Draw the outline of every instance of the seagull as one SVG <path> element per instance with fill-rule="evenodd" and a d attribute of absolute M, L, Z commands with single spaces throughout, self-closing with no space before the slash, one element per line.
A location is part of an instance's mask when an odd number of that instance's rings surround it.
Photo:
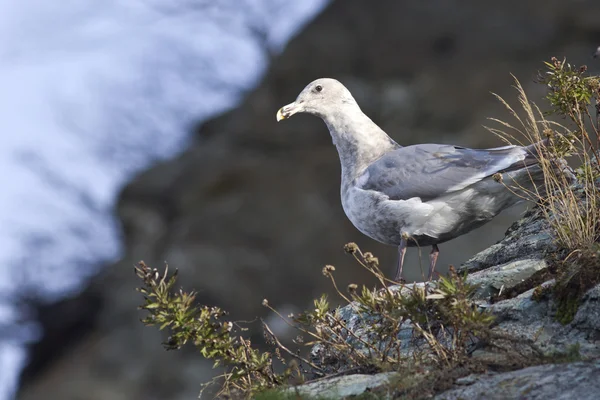
<path fill-rule="evenodd" d="M 363 112 L 347 88 L 336 79 L 322 78 L 312 82 L 305 87 L 294 102 L 279 109 L 275 118 L 280 121 L 299 113 L 308 113 L 321 118 L 328 128 L 341 161 L 341 203 L 346 216 L 359 231 L 376 241 L 398 247 L 398 260 L 394 281 L 401 282 L 406 247 L 431 246 L 428 276 L 430 281 L 433 277 L 439 252 L 438 244 L 451 240 L 485 224 L 503 210 L 525 200 L 517 189 L 534 189 L 543 184 L 544 180 L 538 157 L 539 143 L 524 147 L 513 145 L 487 149 L 474 149 L 448 144 L 421 144 L 402 147 L 393 140 Z"/>

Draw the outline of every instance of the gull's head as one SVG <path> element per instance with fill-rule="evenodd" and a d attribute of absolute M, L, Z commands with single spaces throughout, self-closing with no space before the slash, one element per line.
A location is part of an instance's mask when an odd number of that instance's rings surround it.
<path fill-rule="evenodd" d="M 348 89 L 337 80 L 329 78 L 320 78 L 307 85 L 298 96 L 295 101 L 279 109 L 277 113 L 277 122 L 288 118 L 297 113 L 309 113 L 323 118 L 329 113 L 338 108 L 346 104 L 357 104 Z"/>

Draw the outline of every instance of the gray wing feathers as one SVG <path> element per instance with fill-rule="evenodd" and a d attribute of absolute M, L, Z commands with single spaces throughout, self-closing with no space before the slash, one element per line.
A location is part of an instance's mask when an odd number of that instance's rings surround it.
<path fill-rule="evenodd" d="M 412 146 L 403 147 L 388 153 L 367 168 L 365 172 L 358 180 L 360 186 L 366 190 L 373 190 L 383 193 L 393 200 L 404 200 L 415 197 L 420 197 L 423 202 L 454 191 L 460 190 L 498 172 L 506 172 L 522 168 L 537 163 L 537 159 L 534 149 L 512 146 L 490 149 L 471 149 L 449 145 L 424 144 Z"/>

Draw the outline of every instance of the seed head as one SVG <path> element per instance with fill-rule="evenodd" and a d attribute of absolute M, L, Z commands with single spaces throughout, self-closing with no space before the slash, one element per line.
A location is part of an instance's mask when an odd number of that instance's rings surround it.
<path fill-rule="evenodd" d="M 355 294 L 357 290 L 357 285 L 353 283 L 352 283 L 347 286 L 347 291 L 351 294 Z"/>
<path fill-rule="evenodd" d="M 322 272 L 324 276 L 329 276 L 334 270 L 335 272 L 335 267 L 331 265 L 327 265 L 323 268 Z"/>
<path fill-rule="evenodd" d="M 378 258 L 374 256 L 371 252 L 366 252 L 364 255 L 364 260 L 367 265 L 372 268 L 377 267 L 379 266 Z"/>
<path fill-rule="evenodd" d="M 355 254 L 359 249 L 356 243 L 352 242 L 348 243 L 344 246 L 344 251 L 349 254 Z"/>

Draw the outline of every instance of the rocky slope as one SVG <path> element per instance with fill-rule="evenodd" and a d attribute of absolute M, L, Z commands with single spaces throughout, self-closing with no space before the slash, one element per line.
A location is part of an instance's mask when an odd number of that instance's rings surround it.
<path fill-rule="evenodd" d="M 600 385 L 600 285 L 593 287 L 582 296 L 580 303 L 569 323 L 559 323 L 560 307 L 551 295 L 541 296 L 540 288 L 548 288 L 556 284 L 550 273 L 546 279 L 533 279 L 534 275 L 542 277 L 549 267 L 545 259 L 554 248 L 547 224 L 539 212 L 531 212 L 512 226 L 502 241 L 478 254 L 462 266 L 461 270 L 479 270 L 468 275 L 467 281 L 480 287 L 476 295 L 478 306 L 489 310 L 496 317 L 490 333 L 496 337 L 510 337 L 509 347 L 499 344 L 475 349 L 471 354 L 471 360 L 491 366 L 485 373 L 466 373 L 448 378 L 448 389 L 436 394 L 436 390 L 424 388 L 421 395 L 425 398 L 448 399 L 488 399 L 526 398 L 530 399 L 559 398 L 595 399 Z M 389 398 L 400 395 L 407 385 L 397 374 L 388 372 L 374 375 L 348 375 L 307 384 L 291 389 L 301 394 L 315 397 L 342 398 L 352 395 L 360 395 L 369 389 Z M 340 312 L 340 316 L 358 337 L 368 340 L 363 316 L 356 312 L 356 306 L 346 306 Z M 339 372 L 351 367 L 327 352 L 324 347 L 316 345 L 311 353 L 314 363 L 326 370 L 331 365 Z M 411 323 L 404 323 L 397 340 L 407 343 L 400 348 L 408 355 L 413 349 Z M 536 363 L 533 349 L 543 355 Z M 510 293 L 508 298 L 500 297 L 501 292 Z M 538 363 L 551 365 L 529 366 Z"/>
<path fill-rule="evenodd" d="M 344 271 L 345 282 L 368 282 L 368 278 L 343 255 L 342 245 L 351 240 L 376 253 L 392 269 L 396 253 L 363 237 L 347 222 L 339 204 L 339 165 L 330 138 L 320 120 L 301 115 L 283 124 L 275 124 L 275 111 L 292 100 L 305 85 L 316 77 L 329 76 L 342 80 L 352 90 L 365 112 L 402 144 L 435 140 L 477 146 L 499 143 L 481 127 L 489 116 L 506 116 L 489 91 L 512 97 L 510 71 L 522 79 L 527 85 L 543 59 L 565 55 L 575 63 L 587 62 L 599 33 L 600 3 L 594 0 L 572 3 L 559 0 L 508 1 L 485 4 L 475 0 L 419 2 L 336 0 L 308 25 L 274 62 L 261 83 L 235 109 L 198 126 L 195 142 L 179 158 L 157 165 L 139 176 L 122 192 L 117 211 L 122 222 L 126 251 L 122 260 L 94 279 L 80 298 L 94 299 L 95 307 L 86 315 L 88 331 L 79 333 L 79 340 L 67 339 L 64 309 L 56 307 L 46 316 L 51 333 L 38 351 L 56 355 L 43 364 L 32 364 L 19 396 L 23 399 L 187 399 L 196 397 L 200 383 L 212 374 L 211 367 L 192 350 L 165 353 L 160 345 L 163 335 L 139 324 L 138 297 L 132 265 L 141 259 L 159 268 L 165 260 L 181 270 L 181 285 L 199 290 L 199 300 L 229 309 L 235 318 L 251 319 L 266 312 L 260 305 L 265 296 L 278 308 L 303 308 L 311 298 L 330 289 L 319 270 L 326 262 Z M 459 263 L 500 238 L 497 226 L 491 224 L 442 248 L 439 264 Z M 413 280 L 419 278 L 415 251 L 407 262 Z M 496 219 L 503 231 L 515 214 Z"/>
<path fill-rule="evenodd" d="M 456 387 L 435 396 L 435 400 L 487 400 L 524 399 L 537 400 L 550 399 L 565 400 L 574 399 L 591 400 L 597 398 L 597 394 L 600 389 L 600 360 L 565 364 L 551 364 L 531 367 L 516 371 L 495 374 L 472 375 L 456 380 Z M 359 396 L 368 391 L 374 392 L 380 398 L 391 398 L 393 391 L 387 387 L 399 378 L 393 373 L 383 373 L 375 375 L 357 375 L 345 376 L 306 385 L 297 389 L 299 394 L 308 397 L 342 398 L 352 396 Z"/>

